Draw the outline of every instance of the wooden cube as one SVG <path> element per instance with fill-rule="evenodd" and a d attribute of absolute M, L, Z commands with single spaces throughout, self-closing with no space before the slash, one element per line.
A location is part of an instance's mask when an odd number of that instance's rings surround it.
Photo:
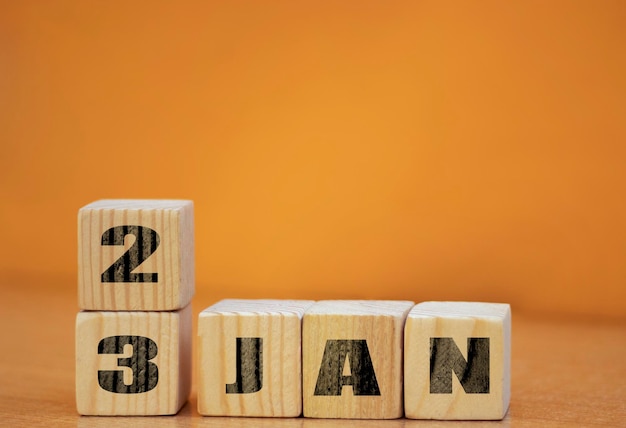
<path fill-rule="evenodd" d="M 406 417 L 414 419 L 441 419 L 474 420 L 502 419 L 507 411 L 510 398 L 511 318 L 510 306 L 506 304 L 459 302 L 424 302 L 415 306 L 408 315 L 405 328 L 405 350 L 404 369 Z"/>
<path fill-rule="evenodd" d="M 292 417 L 300 416 L 302 408 L 301 369 L 301 326 L 303 313 L 315 302 L 292 300 L 229 300 L 220 302 L 202 311 L 199 316 L 198 328 L 199 342 L 198 375 L 198 412 L 203 415 L 222 416 L 247 416 Z"/>
<path fill-rule="evenodd" d="M 414 302 L 406 301 L 320 301 L 306 311 L 303 321 L 303 396 L 305 417 L 322 418 L 387 419 L 403 417 L 403 395 L 402 371 L 404 321 Z"/>
<path fill-rule="evenodd" d="M 80 309 L 139 311 L 174 310 L 187 306 L 194 294 L 194 233 L 193 202 L 181 200 L 102 200 L 90 204 L 80 209 L 78 215 L 78 299 Z"/>
<path fill-rule="evenodd" d="M 82 311 L 78 313 L 76 321 L 76 388 L 78 413 L 85 415 L 169 415 L 177 413 L 189 397 L 191 382 L 191 346 L 192 314 L 190 305 L 183 309 L 172 312 L 114 312 Z"/>

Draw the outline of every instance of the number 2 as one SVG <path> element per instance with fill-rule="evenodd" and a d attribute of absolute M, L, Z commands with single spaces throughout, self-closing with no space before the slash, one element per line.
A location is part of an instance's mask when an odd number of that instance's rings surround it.
<path fill-rule="evenodd" d="M 141 336 L 112 336 L 104 338 L 98 343 L 98 354 L 124 354 L 124 345 L 131 344 L 133 349 L 131 357 L 125 358 L 118 358 L 118 366 L 123 367 L 129 367 L 132 372 L 132 383 L 128 385 L 124 383 L 124 372 L 121 370 L 116 370 L 98 371 L 98 379 L 100 387 L 107 391 L 115 393 L 131 394 L 147 392 L 155 388 L 158 382 L 158 368 L 156 364 L 148 361 L 156 357 L 158 350 L 156 343 L 149 338 Z"/>
<path fill-rule="evenodd" d="M 131 273 L 136 268 L 155 252 L 160 243 L 160 238 L 157 232 L 147 227 L 132 225 L 122 225 L 113 227 L 104 232 L 101 238 L 101 245 L 124 245 L 124 238 L 128 235 L 134 235 L 136 239 L 130 248 L 106 270 L 101 274 L 101 282 L 158 282 L 158 273 Z"/>

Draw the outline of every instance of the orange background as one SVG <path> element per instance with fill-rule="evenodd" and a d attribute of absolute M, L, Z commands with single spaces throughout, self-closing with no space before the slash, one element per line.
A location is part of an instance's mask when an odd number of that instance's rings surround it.
<path fill-rule="evenodd" d="M 76 287 L 76 210 L 100 198 L 186 198 L 195 200 L 197 289 L 226 297 L 433 299 L 511 302 L 515 310 L 626 317 L 626 4 L 622 1 L 425 2 L 341 1 L 105 2 L 0 0 L 0 272 L 6 285 L 16 276 L 42 282 L 61 277 L 69 287 Z"/>

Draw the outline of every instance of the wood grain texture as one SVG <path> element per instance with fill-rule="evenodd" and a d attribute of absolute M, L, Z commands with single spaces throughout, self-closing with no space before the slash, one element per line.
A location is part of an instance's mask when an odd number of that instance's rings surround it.
<path fill-rule="evenodd" d="M 354 301 L 320 301 L 306 311 L 303 322 L 303 397 L 305 417 L 318 418 L 392 419 L 403 417 L 402 387 L 403 329 L 406 316 L 414 302 L 404 301 Z M 368 366 L 374 371 L 378 390 L 374 390 L 372 381 L 359 387 L 355 384 L 340 386 L 338 392 L 327 383 L 340 381 L 343 376 L 350 376 L 353 382 L 359 374 L 367 373 Z M 352 360 L 350 354 L 357 352 L 357 347 L 341 348 L 355 343 L 349 341 L 366 341 L 367 351 L 359 344 L 358 352 L 361 358 Z M 340 371 L 331 372 L 338 363 Z"/>
<path fill-rule="evenodd" d="M 420 419 L 456 419 L 479 420 L 501 419 L 506 415 L 510 400 L 511 312 L 508 304 L 464 302 L 425 302 L 417 305 L 411 310 L 406 320 L 404 351 L 405 413 L 407 418 Z M 453 352 L 460 351 L 458 360 L 465 370 L 459 373 L 441 369 L 440 361 L 453 362 Z M 488 353 L 476 350 L 469 352 L 469 338 L 488 339 Z M 487 380 L 485 384 L 478 357 L 481 353 L 486 356 L 487 363 L 485 376 Z M 454 349 L 440 348 L 438 353 L 435 343 L 450 343 L 449 338 L 457 345 Z M 444 372 L 443 380 L 451 384 L 449 390 L 437 383 L 437 375 Z M 472 387 L 472 379 L 480 377 L 480 385 Z M 469 359 L 470 352 L 476 359 Z M 461 384 L 462 377 L 464 384 L 468 391 Z"/>
<path fill-rule="evenodd" d="M 102 200 L 90 204 L 80 209 L 78 215 L 78 300 L 80 309 L 97 310 L 122 310 L 137 311 L 174 310 L 182 308 L 190 302 L 195 290 L 194 229 L 193 202 L 183 200 Z M 155 250 L 134 270 L 132 274 L 157 274 L 156 282 L 102 282 L 102 274 L 136 242 L 136 238 L 131 234 L 125 236 L 124 245 L 102 245 L 102 237 L 105 232 L 116 226 L 140 226 L 150 228 L 158 234 L 159 242 Z"/>
<path fill-rule="evenodd" d="M 282 300 L 240 300 L 228 299 L 215 304 L 200 313 L 198 324 L 199 347 L 198 360 L 198 412 L 203 415 L 295 417 L 300 416 L 302 410 L 301 363 L 301 322 L 305 311 L 314 301 Z M 257 353 L 242 351 L 240 368 L 237 367 L 237 338 L 255 340 Z M 235 390 L 236 383 L 240 386 L 253 386 L 248 390 Z M 260 361 L 256 366 L 251 361 Z"/>
<path fill-rule="evenodd" d="M 169 415 L 177 413 L 187 400 L 191 385 L 191 354 L 192 316 L 191 306 L 179 310 L 171 312 L 113 312 L 85 311 L 79 312 L 76 318 L 76 400 L 78 413 L 85 415 Z M 157 372 L 151 371 L 147 376 L 144 385 L 154 378 L 154 387 L 145 392 L 135 393 L 118 393 L 105 390 L 99 381 L 99 371 L 122 370 L 124 385 L 133 385 L 133 376 L 142 376 L 146 374 L 148 365 L 142 359 L 144 349 L 133 350 L 132 345 L 124 345 L 123 354 L 101 353 L 100 343 L 103 339 L 116 336 L 138 336 L 148 338 L 154 342 L 154 357 L 149 360 Z M 132 358 L 133 354 L 140 357 L 136 363 L 126 365 L 121 359 Z"/>

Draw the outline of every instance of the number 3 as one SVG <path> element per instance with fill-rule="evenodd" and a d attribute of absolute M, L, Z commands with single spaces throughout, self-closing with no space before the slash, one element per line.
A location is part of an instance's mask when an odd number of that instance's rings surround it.
<path fill-rule="evenodd" d="M 118 367 L 131 367 L 132 375 L 132 383 L 128 385 L 124 383 L 124 372 L 121 370 L 98 371 L 98 379 L 100 387 L 107 391 L 115 393 L 131 394 L 147 392 L 155 388 L 158 382 L 158 369 L 157 365 L 149 361 L 156 357 L 158 351 L 156 343 L 152 340 L 146 337 L 138 336 L 111 336 L 102 339 L 98 345 L 98 354 L 124 354 L 124 346 L 128 344 L 132 345 L 132 355 L 128 358 L 118 358 Z"/>
<path fill-rule="evenodd" d="M 158 282 L 158 273 L 131 273 L 136 268 L 155 252 L 160 243 L 160 238 L 156 231 L 144 226 L 124 225 L 113 227 L 104 232 L 101 238 L 101 245 L 124 245 L 124 238 L 128 235 L 134 235 L 136 239 L 132 246 L 106 270 L 101 274 L 101 282 Z"/>

